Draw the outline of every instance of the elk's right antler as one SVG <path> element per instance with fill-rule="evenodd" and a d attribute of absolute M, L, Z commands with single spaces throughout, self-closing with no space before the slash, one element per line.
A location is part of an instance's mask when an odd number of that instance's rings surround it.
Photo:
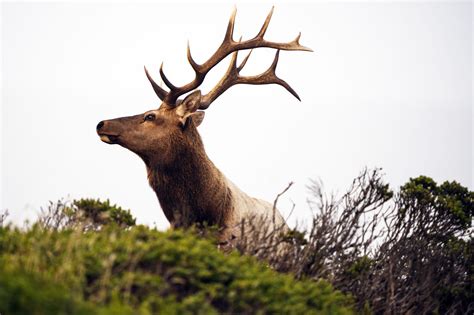
<path fill-rule="evenodd" d="M 191 55 L 189 44 L 187 50 L 187 57 L 190 64 L 195 72 L 195 76 L 194 80 L 182 86 L 178 87 L 174 86 L 167 78 L 164 73 L 162 64 L 160 71 L 160 75 L 170 91 L 168 92 L 155 83 L 145 68 L 146 74 L 156 93 L 163 102 L 172 107 L 176 106 L 176 102 L 180 96 L 193 90 L 202 84 L 208 72 L 229 54 L 234 53 L 232 57 L 231 63 L 225 75 L 213 89 L 208 94 L 203 97 L 200 109 L 206 109 L 220 95 L 231 86 L 237 84 L 278 84 L 284 87 L 298 99 L 300 98 L 293 89 L 284 81 L 276 76 L 275 71 L 279 55 L 279 50 L 287 50 L 312 51 L 312 50 L 299 44 L 300 34 L 292 41 L 287 43 L 279 43 L 267 41 L 263 38 L 272 16 L 274 8 L 272 8 L 258 34 L 253 38 L 249 40 L 237 42 L 233 40 L 233 35 L 236 12 L 235 7 L 231 16 L 224 39 L 222 43 L 214 54 L 203 64 L 199 64 L 194 61 Z M 239 73 L 249 58 L 250 52 L 238 67 L 236 66 L 237 54 L 239 50 L 253 49 L 263 47 L 278 49 L 272 64 L 268 70 L 261 74 L 256 76 L 240 76 Z"/>

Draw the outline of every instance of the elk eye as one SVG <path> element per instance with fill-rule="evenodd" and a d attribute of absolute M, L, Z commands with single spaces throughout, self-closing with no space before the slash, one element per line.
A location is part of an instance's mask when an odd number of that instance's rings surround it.
<path fill-rule="evenodd" d="M 145 121 L 151 121 L 155 120 L 156 117 L 155 114 L 151 113 L 149 114 L 147 114 L 144 118 Z"/>

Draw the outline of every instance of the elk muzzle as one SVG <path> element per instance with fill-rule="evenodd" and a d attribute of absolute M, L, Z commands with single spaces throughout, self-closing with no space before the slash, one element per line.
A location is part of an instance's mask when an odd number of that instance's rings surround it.
<path fill-rule="evenodd" d="M 107 121 L 100 121 L 96 127 L 96 129 L 97 133 L 102 141 L 109 144 L 116 144 L 118 141 L 119 135 L 112 132 L 108 132 L 106 126 L 107 128 Z"/>

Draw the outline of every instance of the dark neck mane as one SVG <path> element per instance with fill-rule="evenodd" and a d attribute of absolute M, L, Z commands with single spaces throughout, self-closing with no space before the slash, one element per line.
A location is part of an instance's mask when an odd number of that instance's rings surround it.
<path fill-rule="evenodd" d="M 162 209 L 173 227 L 185 227 L 195 223 L 201 223 L 206 222 L 211 225 L 225 226 L 230 217 L 232 201 L 231 193 L 225 178 L 209 159 L 206 154 L 200 137 L 193 125 L 187 133 L 186 142 L 177 153 L 176 162 L 166 166 L 160 165 L 151 161 L 147 163 L 148 179 L 159 200 Z"/>

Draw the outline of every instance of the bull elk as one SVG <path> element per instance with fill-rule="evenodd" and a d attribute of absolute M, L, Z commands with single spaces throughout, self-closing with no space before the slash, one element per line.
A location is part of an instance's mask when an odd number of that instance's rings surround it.
<path fill-rule="evenodd" d="M 299 44 L 300 34 L 293 41 L 286 43 L 273 42 L 263 39 L 273 12 L 272 8 L 258 34 L 253 39 L 234 41 L 233 36 L 236 8 L 231 15 L 223 42 L 214 54 L 205 63 L 199 64 L 192 58 L 188 43 L 187 58 L 195 73 L 195 78 L 190 82 L 182 86 L 176 86 L 169 81 L 161 66 L 159 74 L 169 90 L 168 92 L 154 81 L 145 67 L 145 73 L 155 92 L 162 102 L 158 109 L 150 110 L 142 114 L 102 121 L 97 126 L 96 130 L 102 141 L 109 144 L 119 144 L 140 156 L 146 165 L 149 184 L 155 191 L 162 209 L 172 227 L 186 227 L 192 224 L 205 222 L 221 227 L 220 240 L 238 237 L 241 219 L 258 216 L 270 220 L 274 224 L 286 226 L 285 220 L 272 204 L 249 196 L 243 192 L 220 172 L 208 157 L 197 129 L 204 117 L 204 111 L 227 89 L 236 84 L 277 84 L 282 86 L 300 101 L 298 94 L 283 80 L 275 74 L 280 50 L 297 51 L 312 51 Z M 240 75 L 253 49 L 263 47 L 276 49 L 276 54 L 270 67 L 263 73 L 253 76 L 244 76 Z M 230 64 L 224 76 L 208 94 L 202 95 L 200 90 L 196 90 L 203 82 L 208 72 L 229 54 L 232 54 Z M 237 51 L 252 49 L 238 66 L 237 64 Z M 184 99 L 178 98 L 190 92 Z"/>

